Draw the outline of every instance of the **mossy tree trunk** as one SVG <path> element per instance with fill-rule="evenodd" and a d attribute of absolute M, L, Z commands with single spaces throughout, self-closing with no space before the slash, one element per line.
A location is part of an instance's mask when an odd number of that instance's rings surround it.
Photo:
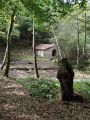
<path fill-rule="evenodd" d="M 58 70 L 57 77 L 59 80 L 61 87 L 62 102 L 63 101 L 72 101 L 73 97 L 73 83 L 74 73 L 72 68 L 70 64 L 68 63 L 67 58 L 62 58 L 62 59 L 59 64 L 59 69 Z"/>
<path fill-rule="evenodd" d="M 11 33 L 13 28 L 14 20 L 15 13 L 15 9 L 14 9 L 12 14 L 11 17 L 11 21 L 10 25 L 7 36 L 7 51 L 6 56 L 7 54 L 6 62 L 6 66 L 4 75 L 7 77 L 8 77 L 10 65 L 10 58 L 11 44 Z"/>

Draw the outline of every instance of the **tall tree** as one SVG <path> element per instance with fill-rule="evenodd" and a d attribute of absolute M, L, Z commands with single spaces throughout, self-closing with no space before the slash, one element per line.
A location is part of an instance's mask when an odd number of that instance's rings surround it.
<path fill-rule="evenodd" d="M 80 60 L 79 56 L 80 58 L 80 53 L 79 40 L 79 25 L 78 14 L 79 16 L 78 12 L 77 10 L 77 68 L 79 64 L 79 58 Z"/>
<path fill-rule="evenodd" d="M 14 22 L 14 18 L 16 10 L 16 7 L 15 9 L 14 7 L 13 12 L 11 16 L 11 19 L 10 26 L 8 30 L 7 37 L 7 49 L 6 53 L 7 51 L 6 56 L 7 56 L 6 61 L 6 67 L 4 75 L 7 77 L 8 77 L 10 65 L 10 57 L 11 43 L 11 34 L 13 27 Z"/>
<path fill-rule="evenodd" d="M 35 23 L 33 19 L 33 52 L 34 60 L 34 64 L 35 76 L 37 78 L 39 78 L 39 75 L 37 65 L 37 59 L 36 54 L 35 41 Z"/>
<path fill-rule="evenodd" d="M 83 57 L 81 58 L 83 58 L 82 62 L 84 66 L 85 53 L 86 51 L 86 6 L 85 8 L 85 13 L 83 14 L 85 14 L 84 18 L 85 16 L 85 20 L 84 33 L 84 39 L 83 52 Z"/>
<path fill-rule="evenodd" d="M 24 8 L 20 1 L 16 0 L 12 1 L 14 0 L 7 0 L 6 2 L 2 1 L 1 2 L 1 6 L 4 6 L 0 8 L 4 14 L 6 19 L 8 19 L 5 21 L 9 21 L 11 17 L 10 25 L 7 33 L 7 45 L 6 49 L 5 54 L 1 68 L 2 70 L 4 66 L 6 63 L 6 67 L 4 75 L 8 77 L 10 64 L 10 53 L 11 39 L 11 35 L 13 27 L 14 21 L 14 17 L 17 9 L 20 14 L 21 9 L 23 9 Z M 13 15 L 10 14 L 11 12 L 12 14 Z"/>

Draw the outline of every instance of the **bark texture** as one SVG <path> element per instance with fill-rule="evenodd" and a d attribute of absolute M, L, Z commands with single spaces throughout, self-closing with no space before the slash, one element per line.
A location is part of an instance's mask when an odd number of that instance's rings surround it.
<path fill-rule="evenodd" d="M 60 83 L 61 87 L 61 89 L 62 101 L 72 101 L 73 97 L 73 82 L 74 74 L 73 70 L 71 66 L 68 62 L 67 58 L 62 58 L 62 59 L 59 64 L 59 69 L 58 70 L 57 77 Z"/>

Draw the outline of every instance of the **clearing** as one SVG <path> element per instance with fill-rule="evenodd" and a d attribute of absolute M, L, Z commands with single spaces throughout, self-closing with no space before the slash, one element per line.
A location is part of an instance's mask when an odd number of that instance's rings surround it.
<path fill-rule="evenodd" d="M 22 52 L 24 56 L 24 59 L 21 59 L 21 57 L 18 59 L 12 59 L 10 71 L 10 76 L 9 78 L 3 77 L 0 73 L 0 119 L 3 120 L 90 120 L 90 105 L 89 101 L 84 101 L 83 103 L 71 102 L 63 104 L 60 102 L 60 98 L 59 97 L 57 101 L 51 101 L 47 99 L 43 100 L 42 101 L 38 100 L 29 93 L 24 86 L 19 83 L 16 82 L 16 78 L 24 78 L 30 76 L 34 76 L 33 67 L 33 62 L 32 58 L 29 57 L 27 61 L 26 58 L 29 54 L 29 51 L 23 50 Z M 50 60 L 38 59 L 38 62 L 39 72 L 41 76 L 47 76 L 56 79 L 57 67 L 58 66 L 54 65 L 53 64 Z M 79 71 L 75 70 L 75 80 L 78 79 L 89 79 L 90 77 L 90 75 Z M 14 53 L 16 53 L 18 52 L 16 50 Z M 21 55 L 18 53 L 20 55 L 17 56 Z"/>

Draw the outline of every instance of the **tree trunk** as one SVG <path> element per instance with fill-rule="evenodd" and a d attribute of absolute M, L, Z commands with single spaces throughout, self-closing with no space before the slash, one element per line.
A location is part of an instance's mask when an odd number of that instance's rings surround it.
<path fill-rule="evenodd" d="M 33 21 L 33 52 L 34 60 L 34 64 L 35 76 L 37 78 L 39 78 L 39 75 L 37 65 L 37 59 L 36 54 L 35 41 L 35 32 L 34 19 Z"/>
<path fill-rule="evenodd" d="M 82 64 L 84 65 L 85 54 L 86 50 L 85 52 L 86 48 L 86 8 L 85 10 L 85 23 L 84 34 L 85 32 L 84 36 L 85 36 L 83 49 L 83 53 L 82 60 Z"/>
<path fill-rule="evenodd" d="M 11 21 L 10 25 L 7 36 L 7 56 L 6 63 L 6 67 L 4 75 L 7 77 L 8 77 L 10 65 L 10 56 L 11 42 L 11 34 L 13 27 L 14 21 L 15 11 L 14 9 L 11 17 Z"/>
<path fill-rule="evenodd" d="M 73 82 L 74 74 L 73 70 L 71 66 L 68 62 L 67 58 L 62 58 L 61 62 L 60 60 L 59 69 L 58 70 L 57 77 L 59 80 L 61 87 L 62 102 L 63 101 L 72 101 L 73 99 Z"/>
<path fill-rule="evenodd" d="M 6 63 L 7 55 L 8 47 L 6 47 L 6 49 L 3 61 L 1 68 L 2 71 Z"/>
<path fill-rule="evenodd" d="M 80 60 L 79 56 L 80 58 L 80 54 L 79 41 L 79 25 L 78 16 L 78 12 L 77 15 L 77 69 L 79 65 L 79 58 Z"/>
<path fill-rule="evenodd" d="M 57 46 L 59 52 L 59 56 L 61 60 L 62 58 L 61 49 L 60 49 L 58 41 L 56 36 L 54 30 L 53 26 L 51 26 L 53 34 L 54 34 L 54 36 Z"/>

